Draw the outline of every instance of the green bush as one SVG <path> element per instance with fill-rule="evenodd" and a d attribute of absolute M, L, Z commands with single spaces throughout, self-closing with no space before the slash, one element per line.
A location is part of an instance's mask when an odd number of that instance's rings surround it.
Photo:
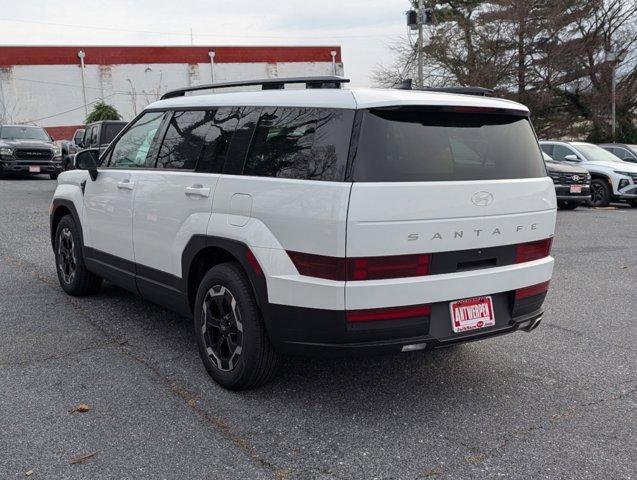
<path fill-rule="evenodd" d="M 85 122 L 86 124 L 98 121 L 109 120 L 120 120 L 121 117 L 116 108 L 103 102 L 99 102 L 94 105 L 93 109 L 86 118 Z"/>

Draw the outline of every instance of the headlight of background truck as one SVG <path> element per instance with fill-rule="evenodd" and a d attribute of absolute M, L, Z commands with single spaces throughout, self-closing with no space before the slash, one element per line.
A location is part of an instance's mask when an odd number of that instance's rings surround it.
<path fill-rule="evenodd" d="M 3 156 L 12 156 L 13 154 L 13 149 L 11 148 L 3 147 L 5 148 L 0 148 L 0 155 Z"/>

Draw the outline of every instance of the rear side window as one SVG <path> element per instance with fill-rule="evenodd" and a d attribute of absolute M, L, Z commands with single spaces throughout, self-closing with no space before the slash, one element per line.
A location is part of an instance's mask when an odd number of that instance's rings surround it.
<path fill-rule="evenodd" d="M 298 179 L 335 181 L 342 179 L 350 132 L 354 113 L 349 111 L 329 109 L 272 107 L 263 109 L 254 133 L 243 172 L 244 175 Z"/>
<path fill-rule="evenodd" d="M 522 116 L 479 113 L 441 112 L 414 109 L 408 110 L 378 110 L 364 111 L 358 146 L 353 168 L 353 181 L 371 182 L 380 181 L 452 181 L 531 178 L 547 176 L 538 144 L 528 119 Z"/>
<path fill-rule="evenodd" d="M 226 160 L 230 143 L 239 120 L 239 109 L 234 107 L 221 107 L 216 110 L 212 124 L 206 136 L 204 149 L 197 167 L 197 171 L 212 173 L 220 173 Z"/>
<path fill-rule="evenodd" d="M 282 108 L 266 108 L 262 112 L 254 134 L 251 146 L 243 172 L 246 175 L 289 178 L 302 178 L 306 177 L 316 130 L 317 110 L 306 108 Z"/>
<path fill-rule="evenodd" d="M 206 111 L 176 111 L 170 119 L 157 161 L 156 168 L 194 170 L 203 151 L 207 137 L 212 127 L 215 111 L 210 110 Z"/>

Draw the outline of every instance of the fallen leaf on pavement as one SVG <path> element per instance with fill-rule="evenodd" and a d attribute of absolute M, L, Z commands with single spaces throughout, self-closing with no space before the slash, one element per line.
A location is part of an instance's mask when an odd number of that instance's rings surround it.
<path fill-rule="evenodd" d="M 81 463 L 90 458 L 96 455 L 97 452 L 91 452 L 93 453 L 84 454 L 70 459 L 69 464 L 76 464 Z"/>
<path fill-rule="evenodd" d="M 31 476 L 33 474 L 33 470 L 29 470 L 25 472 L 25 476 Z"/>
<path fill-rule="evenodd" d="M 85 413 L 89 411 L 90 409 L 89 405 L 85 404 L 82 403 L 72 408 L 69 412 L 70 413 L 78 412 Z"/>

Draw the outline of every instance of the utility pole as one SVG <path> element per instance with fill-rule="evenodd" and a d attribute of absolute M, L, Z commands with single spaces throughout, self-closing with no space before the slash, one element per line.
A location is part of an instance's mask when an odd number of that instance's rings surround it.
<path fill-rule="evenodd" d="M 82 88 L 85 114 L 88 118 L 88 112 L 86 92 L 85 79 L 85 74 L 84 72 L 85 68 L 85 64 L 84 59 L 86 55 L 83 49 L 78 52 L 78 56 L 80 60 Z"/>
<path fill-rule="evenodd" d="M 424 36 L 424 0 L 418 0 L 418 12 L 417 16 L 418 20 L 418 29 L 417 52 L 417 66 L 418 70 L 417 75 L 417 85 L 420 89 L 424 86 L 423 69 L 423 58 Z"/>

